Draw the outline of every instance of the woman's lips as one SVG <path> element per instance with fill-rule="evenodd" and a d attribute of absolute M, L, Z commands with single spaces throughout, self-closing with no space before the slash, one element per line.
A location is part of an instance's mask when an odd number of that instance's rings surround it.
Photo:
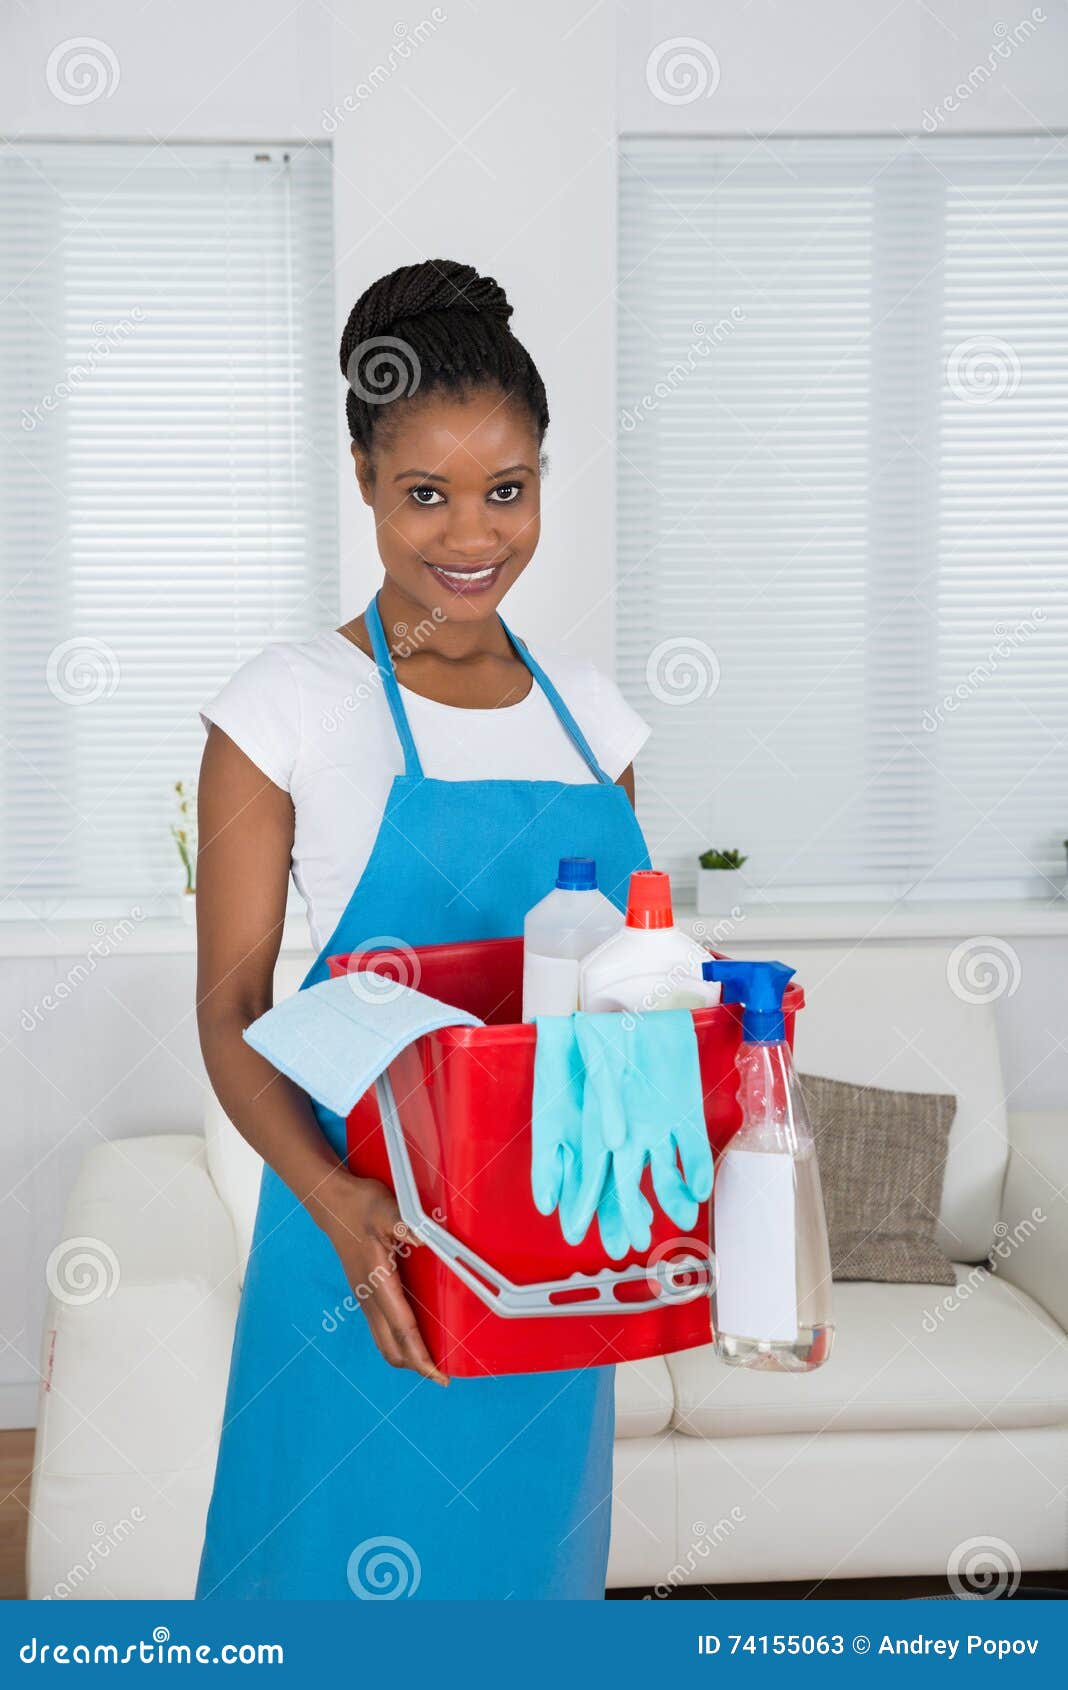
<path fill-rule="evenodd" d="M 476 595 L 493 589 L 505 562 L 474 568 L 449 568 L 427 562 L 426 566 L 436 578 L 456 593 L 466 596 Z"/>

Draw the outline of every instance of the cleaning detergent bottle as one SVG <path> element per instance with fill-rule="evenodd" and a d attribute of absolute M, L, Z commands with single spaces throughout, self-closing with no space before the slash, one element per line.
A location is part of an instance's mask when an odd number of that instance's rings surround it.
<path fill-rule="evenodd" d="M 522 1020 L 530 1021 L 537 1015 L 569 1015 L 579 1008 L 579 966 L 582 958 L 620 928 L 624 919 L 620 910 L 598 890 L 595 860 L 587 857 L 561 858 L 554 889 L 527 913 L 524 924 Z"/>
<path fill-rule="evenodd" d="M 786 1035 L 781 999 L 794 971 L 778 962 L 713 960 L 704 963 L 705 978 L 722 983 L 723 1002 L 743 1004 L 742 1040 L 736 1060 L 742 1124 L 717 1162 L 713 1198 L 713 1242 L 715 1277 L 712 1313 L 716 1354 L 727 1363 L 771 1371 L 811 1371 L 828 1359 L 833 1341 L 830 1256 L 819 1173 L 813 1139 Z"/>
<path fill-rule="evenodd" d="M 669 875 L 656 870 L 640 870 L 631 874 L 625 922 L 619 931 L 584 958 L 580 970 L 580 1006 L 583 1011 L 642 1011 L 671 1008 L 700 1008 L 720 1002 L 720 987 L 702 976 L 702 964 L 708 960 L 708 950 L 674 925 Z"/>

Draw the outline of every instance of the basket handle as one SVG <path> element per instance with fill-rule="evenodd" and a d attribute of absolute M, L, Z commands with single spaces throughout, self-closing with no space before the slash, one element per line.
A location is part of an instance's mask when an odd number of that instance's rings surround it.
<path fill-rule="evenodd" d="M 661 1304 L 687 1302 L 712 1293 L 712 1262 L 695 1255 L 660 1261 L 653 1266 L 638 1263 L 622 1269 L 604 1269 L 592 1274 L 576 1273 L 565 1278 L 518 1285 L 460 1241 L 425 1211 L 420 1199 L 388 1071 L 383 1071 L 374 1083 L 397 1204 L 403 1221 L 491 1310 L 504 1317 L 588 1315 L 592 1308 L 610 1305 L 613 1313 L 649 1313 L 658 1304 L 615 1297 L 617 1286 L 643 1280 L 657 1287 Z M 701 1275 L 698 1284 L 679 1282 Z M 557 1300 L 563 1292 L 573 1294 L 565 1300 Z M 586 1293 L 580 1298 L 573 1295 L 578 1290 Z"/>

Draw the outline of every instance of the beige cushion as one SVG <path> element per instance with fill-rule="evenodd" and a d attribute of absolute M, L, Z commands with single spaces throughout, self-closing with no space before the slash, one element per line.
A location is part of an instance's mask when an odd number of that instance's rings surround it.
<path fill-rule="evenodd" d="M 872 1280 L 953 1285 L 956 1277 L 954 1266 L 935 1243 L 948 1136 L 955 1109 L 955 1098 L 945 1094 L 898 1092 L 802 1074 L 800 1079 L 816 1142 L 834 1280 Z"/>
<path fill-rule="evenodd" d="M 713 1438 L 769 1433 L 931 1430 L 1068 1425 L 1068 1338 L 1029 1296 L 981 1268 L 960 1267 L 956 1288 L 860 1282 L 834 1285 L 835 1344 L 829 1361 L 815 1372 L 790 1376 L 731 1367 L 717 1360 L 710 1345 L 667 1358 L 676 1393 L 675 1427 L 691 1436 Z"/>

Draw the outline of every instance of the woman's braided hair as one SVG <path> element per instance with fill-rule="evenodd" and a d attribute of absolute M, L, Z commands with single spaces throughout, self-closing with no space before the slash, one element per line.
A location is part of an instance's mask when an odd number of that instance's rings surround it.
<path fill-rule="evenodd" d="M 340 367 L 348 383 L 346 414 L 353 442 L 370 455 L 374 441 L 389 422 L 394 402 L 445 389 L 462 397 L 482 387 L 494 386 L 529 410 L 541 444 L 549 419 L 545 388 L 532 358 L 507 325 L 513 309 L 498 282 L 457 261 L 437 259 L 399 268 L 369 286 L 352 309 L 340 343 Z"/>

